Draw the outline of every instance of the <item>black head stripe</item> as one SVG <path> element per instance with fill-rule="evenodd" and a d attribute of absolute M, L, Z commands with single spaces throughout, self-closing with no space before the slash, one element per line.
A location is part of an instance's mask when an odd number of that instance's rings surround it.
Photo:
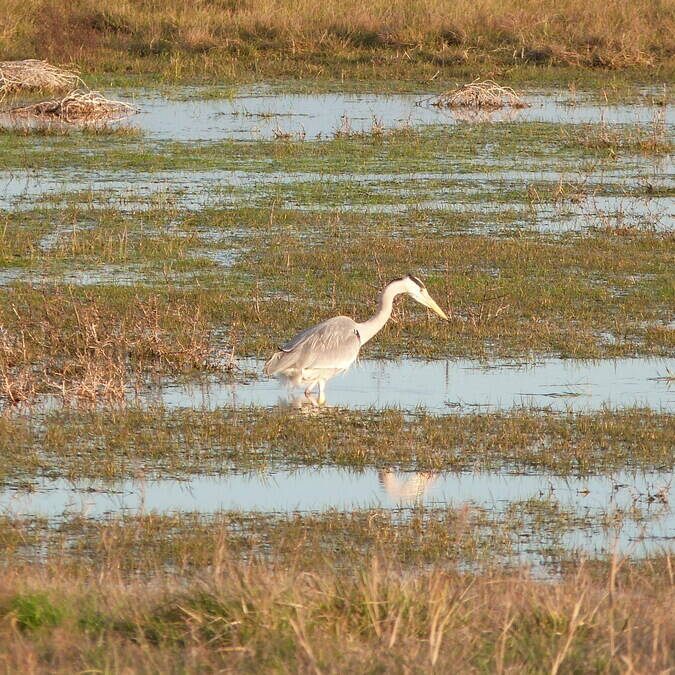
<path fill-rule="evenodd" d="M 409 278 L 422 289 L 425 289 L 425 286 L 423 282 L 418 278 L 411 274 L 408 274 L 408 278 Z"/>

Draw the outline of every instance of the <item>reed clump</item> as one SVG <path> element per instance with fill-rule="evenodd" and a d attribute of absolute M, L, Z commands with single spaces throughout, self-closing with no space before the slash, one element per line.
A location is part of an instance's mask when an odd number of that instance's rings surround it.
<path fill-rule="evenodd" d="M 139 385 L 140 378 L 146 372 L 172 372 L 215 367 L 222 355 L 211 343 L 211 328 L 202 312 L 184 299 L 136 298 L 135 302 L 119 307 L 115 302 L 87 291 L 80 295 L 61 287 L 30 290 L 16 297 L 7 297 L 0 304 L 0 398 L 13 403 L 30 400 L 39 394 L 51 393 L 60 396 L 67 403 L 96 403 L 103 400 L 123 401 L 129 389 Z"/>
<path fill-rule="evenodd" d="M 528 103 L 511 88 L 502 86 L 491 80 L 482 81 L 477 79 L 472 82 L 451 90 L 443 92 L 436 97 L 421 102 L 435 107 L 450 108 L 464 108 L 497 109 L 507 106 L 513 108 L 523 108 L 528 107 Z"/>
<path fill-rule="evenodd" d="M 96 123 L 123 119 L 139 112 L 138 108 L 125 102 L 108 99 L 99 92 L 84 90 L 75 90 L 68 93 L 65 97 L 12 108 L 8 113 L 14 117 L 31 118 L 45 120 L 55 120 L 71 124 L 76 123 Z"/>
<path fill-rule="evenodd" d="M 649 123 L 633 125 L 610 125 L 603 120 L 600 124 L 591 124 L 581 125 L 580 131 L 572 133 L 566 132 L 562 136 L 566 145 L 577 145 L 590 150 L 604 152 L 612 157 L 627 153 L 637 153 L 647 155 L 671 155 L 674 148 L 673 138 L 662 111 L 656 111 Z"/>
<path fill-rule="evenodd" d="M 18 92 L 45 91 L 58 91 L 72 89 L 83 83 L 76 72 L 56 67 L 43 60 L 29 59 L 18 61 L 6 61 L 0 62 L 0 100 L 9 94 L 14 94 Z"/>

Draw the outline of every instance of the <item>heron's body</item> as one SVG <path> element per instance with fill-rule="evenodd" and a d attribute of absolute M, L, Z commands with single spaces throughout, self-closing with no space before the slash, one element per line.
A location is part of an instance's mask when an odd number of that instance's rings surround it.
<path fill-rule="evenodd" d="M 278 374 L 292 386 L 311 388 L 347 370 L 357 358 L 361 346 L 361 342 L 356 322 L 345 316 L 339 316 L 327 320 L 301 333 L 284 345 L 265 363 L 265 372 L 270 375 Z"/>
<path fill-rule="evenodd" d="M 290 384 L 294 386 L 305 386 L 307 396 L 315 385 L 319 384 L 319 400 L 323 401 L 324 385 L 327 380 L 347 370 L 357 358 L 361 347 L 379 332 L 389 319 L 392 311 L 394 298 L 401 293 L 407 293 L 445 318 L 447 317 L 429 295 L 421 281 L 409 275 L 389 283 L 380 294 L 377 313 L 369 320 L 359 323 L 346 316 L 340 316 L 329 319 L 300 333 L 280 348 L 265 364 L 264 372 L 269 375 L 279 375 Z"/>

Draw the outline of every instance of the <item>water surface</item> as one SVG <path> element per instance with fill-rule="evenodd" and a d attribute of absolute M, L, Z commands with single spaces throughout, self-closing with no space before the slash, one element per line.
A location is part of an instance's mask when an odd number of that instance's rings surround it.
<path fill-rule="evenodd" d="M 39 480 L 30 493 L 9 491 L 0 492 L 0 508 L 10 515 L 36 515 L 54 518 L 77 515 L 100 518 L 124 514 L 197 512 L 209 515 L 224 510 L 271 513 L 341 511 L 375 507 L 388 509 L 414 505 L 437 507 L 481 509 L 498 518 L 524 517 L 524 525 L 513 533 L 521 550 L 539 562 L 545 555 L 546 547 L 554 543 L 567 549 L 594 555 L 611 552 L 615 546 L 634 555 L 675 549 L 675 517 L 670 506 L 675 499 L 672 473 L 634 473 L 626 472 L 582 478 L 483 472 L 469 473 L 404 473 L 370 470 L 356 472 L 335 468 L 280 470 L 247 475 L 193 476 L 186 480 L 131 480 L 112 484 L 96 481 Z M 559 536 L 548 512 L 563 514 L 564 534 Z"/>
<path fill-rule="evenodd" d="M 345 374 L 329 380 L 326 386 L 327 403 L 338 407 L 383 409 L 389 407 L 413 410 L 420 407 L 434 413 L 505 409 L 528 407 L 581 411 L 638 406 L 675 413 L 675 382 L 667 380 L 667 372 L 675 372 L 675 359 L 632 358 L 592 361 L 550 358 L 534 363 L 502 362 L 483 363 L 466 359 L 425 361 L 417 359 L 387 360 L 361 360 Z M 300 391 L 289 391 L 275 379 L 261 378 L 234 384 L 191 385 L 165 384 L 149 394 L 149 398 L 170 407 L 270 406 L 281 405 L 304 406 L 311 402 Z M 248 359 L 238 363 L 243 370 L 261 374 L 263 361 Z"/>

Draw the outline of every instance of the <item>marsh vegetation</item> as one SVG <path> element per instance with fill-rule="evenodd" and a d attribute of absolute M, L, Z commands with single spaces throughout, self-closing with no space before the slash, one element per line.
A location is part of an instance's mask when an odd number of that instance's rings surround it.
<path fill-rule="evenodd" d="M 2 59 L 34 54 L 63 64 L 77 35 L 81 77 L 142 112 L 130 122 L 100 126 L 0 123 L 0 504 L 2 663 L 8 671 L 293 672 L 666 672 L 674 658 L 673 530 L 675 297 L 672 170 L 673 120 L 666 80 L 673 67 L 669 4 L 551 3 L 421 3 L 416 12 L 397 2 L 345 13 L 344 4 L 209 2 L 182 4 L 79 2 L 63 5 L 9 2 L 14 11 L 0 16 Z M 333 404 L 319 408 L 287 395 L 261 375 L 262 360 L 295 332 L 333 315 L 368 316 L 384 283 L 409 271 L 421 276 L 450 319 L 443 325 L 413 303 L 399 302 L 389 325 L 365 351 L 358 377 L 335 382 Z M 478 75 L 512 85 L 528 107 L 500 110 L 437 108 L 427 102 Z M 21 93 L 3 105 L 36 104 Z"/>
<path fill-rule="evenodd" d="M 197 77 L 233 81 L 244 78 L 267 79 L 278 77 L 325 79 L 435 79 L 444 70 L 469 80 L 477 70 L 514 78 L 564 76 L 564 67 L 578 75 L 586 70 L 634 71 L 640 76 L 666 80 L 673 64 L 673 11 L 670 2 L 647 0 L 632 3 L 568 0 L 553 3 L 548 0 L 531 3 L 463 0 L 451 3 L 428 0 L 411 5 L 403 0 L 368 3 L 326 1 L 320 4 L 303 0 L 252 2 L 245 0 L 200 0 L 187 6 L 177 0 L 162 3 L 79 0 L 65 7 L 55 2 L 7 0 L 0 24 L 6 58 L 23 58 L 26 52 L 58 62 L 70 61 L 75 53 L 81 66 L 109 78 L 111 73 L 153 73 L 173 81 Z M 535 73 L 553 66 L 559 73 Z"/>

